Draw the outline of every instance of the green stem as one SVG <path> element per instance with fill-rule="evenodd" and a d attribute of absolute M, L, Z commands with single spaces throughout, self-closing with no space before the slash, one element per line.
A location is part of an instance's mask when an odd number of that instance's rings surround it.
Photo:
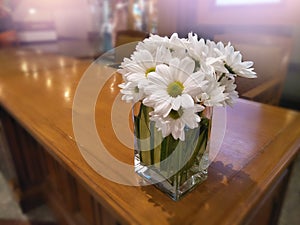
<path fill-rule="evenodd" d="M 158 132 L 155 126 L 155 123 L 150 121 L 150 117 L 149 113 L 152 109 L 142 104 L 141 103 L 138 115 L 134 117 L 135 134 L 138 139 L 137 143 L 142 165 L 149 166 L 155 164 L 162 175 L 167 177 L 171 185 L 175 185 L 176 189 L 189 179 L 189 177 L 195 173 L 192 169 L 194 165 L 199 166 L 201 158 L 205 151 L 207 146 L 211 123 L 211 119 L 206 118 L 205 115 L 200 115 L 202 118 L 198 127 L 194 129 L 191 129 L 185 132 L 186 136 L 186 141 L 175 140 L 171 134 L 164 138 L 162 138 L 161 132 Z M 171 162 L 170 160 L 165 161 L 174 151 L 176 149 L 177 151 Z M 175 171 L 176 173 L 170 177 L 171 171 Z M 164 164 L 160 162 L 164 161 Z"/>
<path fill-rule="evenodd" d="M 222 73 L 222 74 L 218 80 L 219 83 L 223 78 L 223 76 L 224 78 L 226 74 L 224 73 Z"/>

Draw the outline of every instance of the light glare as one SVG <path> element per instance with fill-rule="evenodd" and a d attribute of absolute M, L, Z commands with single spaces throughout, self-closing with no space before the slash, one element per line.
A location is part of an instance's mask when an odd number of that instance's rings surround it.
<path fill-rule="evenodd" d="M 28 12 L 30 13 L 28 14 L 34 15 L 32 14 L 36 14 L 36 9 L 34 8 L 29 8 Z"/>
<path fill-rule="evenodd" d="M 245 1 L 237 0 L 216 0 L 216 5 L 218 6 L 222 6 L 239 5 L 252 5 L 257 4 L 274 3 L 280 3 L 281 0 L 243 0 Z"/>

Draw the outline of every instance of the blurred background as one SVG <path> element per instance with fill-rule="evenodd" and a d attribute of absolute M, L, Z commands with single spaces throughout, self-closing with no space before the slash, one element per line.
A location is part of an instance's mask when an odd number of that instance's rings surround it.
<path fill-rule="evenodd" d="M 200 37 L 217 41 L 229 41 L 236 46 L 237 50 L 241 50 L 246 59 L 254 61 L 260 78 L 255 81 L 255 85 L 264 83 L 268 90 L 263 90 L 264 96 L 257 97 L 257 89 L 248 94 L 253 88 L 243 84 L 239 84 L 241 95 L 246 98 L 254 99 L 253 94 L 256 95 L 255 100 L 300 110 L 300 104 L 300 15 L 300 0 L 247 0 L 243 1 L 231 0 L 166 0 L 162 1 L 154 0 L 0 0 L 0 46 L 6 46 L 12 44 L 41 51 L 68 55 L 80 58 L 94 58 L 118 45 L 131 41 L 142 39 L 150 33 L 169 36 L 176 31 L 182 37 L 186 37 L 188 32 L 193 31 Z M 281 78 L 278 82 L 274 80 L 274 73 L 278 73 L 275 78 Z M 265 82 L 273 79 L 273 84 Z M 261 98 L 272 98 L 272 94 L 274 98 L 265 100 Z"/>

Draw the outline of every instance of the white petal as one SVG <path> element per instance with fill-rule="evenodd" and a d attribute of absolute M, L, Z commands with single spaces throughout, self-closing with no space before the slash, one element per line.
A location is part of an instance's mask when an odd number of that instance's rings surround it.
<path fill-rule="evenodd" d="M 179 95 L 178 97 L 174 98 L 173 102 L 172 103 L 172 109 L 177 110 L 180 108 L 181 104 L 181 99 Z"/>
<path fill-rule="evenodd" d="M 184 71 L 186 75 L 187 74 L 189 75 L 193 73 L 195 67 L 195 63 L 191 58 L 187 57 L 186 57 L 181 61 L 179 67 L 180 65 L 180 71 Z"/>
<path fill-rule="evenodd" d="M 193 98 L 189 95 L 187 94 L 183 94 L 181 97 L 181 104 L 183 108 L 190 108 L 194 106 L 194 102 Z"/>

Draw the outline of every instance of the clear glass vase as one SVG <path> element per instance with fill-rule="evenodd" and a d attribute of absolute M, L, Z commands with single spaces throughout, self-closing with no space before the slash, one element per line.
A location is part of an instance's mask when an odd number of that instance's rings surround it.
<path fill-rule="evenodd" d="M 135 155 L 134 160 L 135 168 L 135 172 L 162 191 L 169 195 L 174 200 L 178 200 L 184 195 L 194 189 L 196 185 L 207 179 L 209 162 L 209 142 L 211 130 L 213 108 L 209 107 L 200 113 L 201 119 L 197 128 L 193 129 L 186 128 L 185 133 L 185 141 L 176 140 L 170 135 L 163 138 L 161 132 L 157 131 L 154 122 L 149 120 L 149 113 L 152 109 L 140 103 L 136 103 L 133 108 L 133 114 L 135 141 L 134 145 L 135 149 Z"/>

